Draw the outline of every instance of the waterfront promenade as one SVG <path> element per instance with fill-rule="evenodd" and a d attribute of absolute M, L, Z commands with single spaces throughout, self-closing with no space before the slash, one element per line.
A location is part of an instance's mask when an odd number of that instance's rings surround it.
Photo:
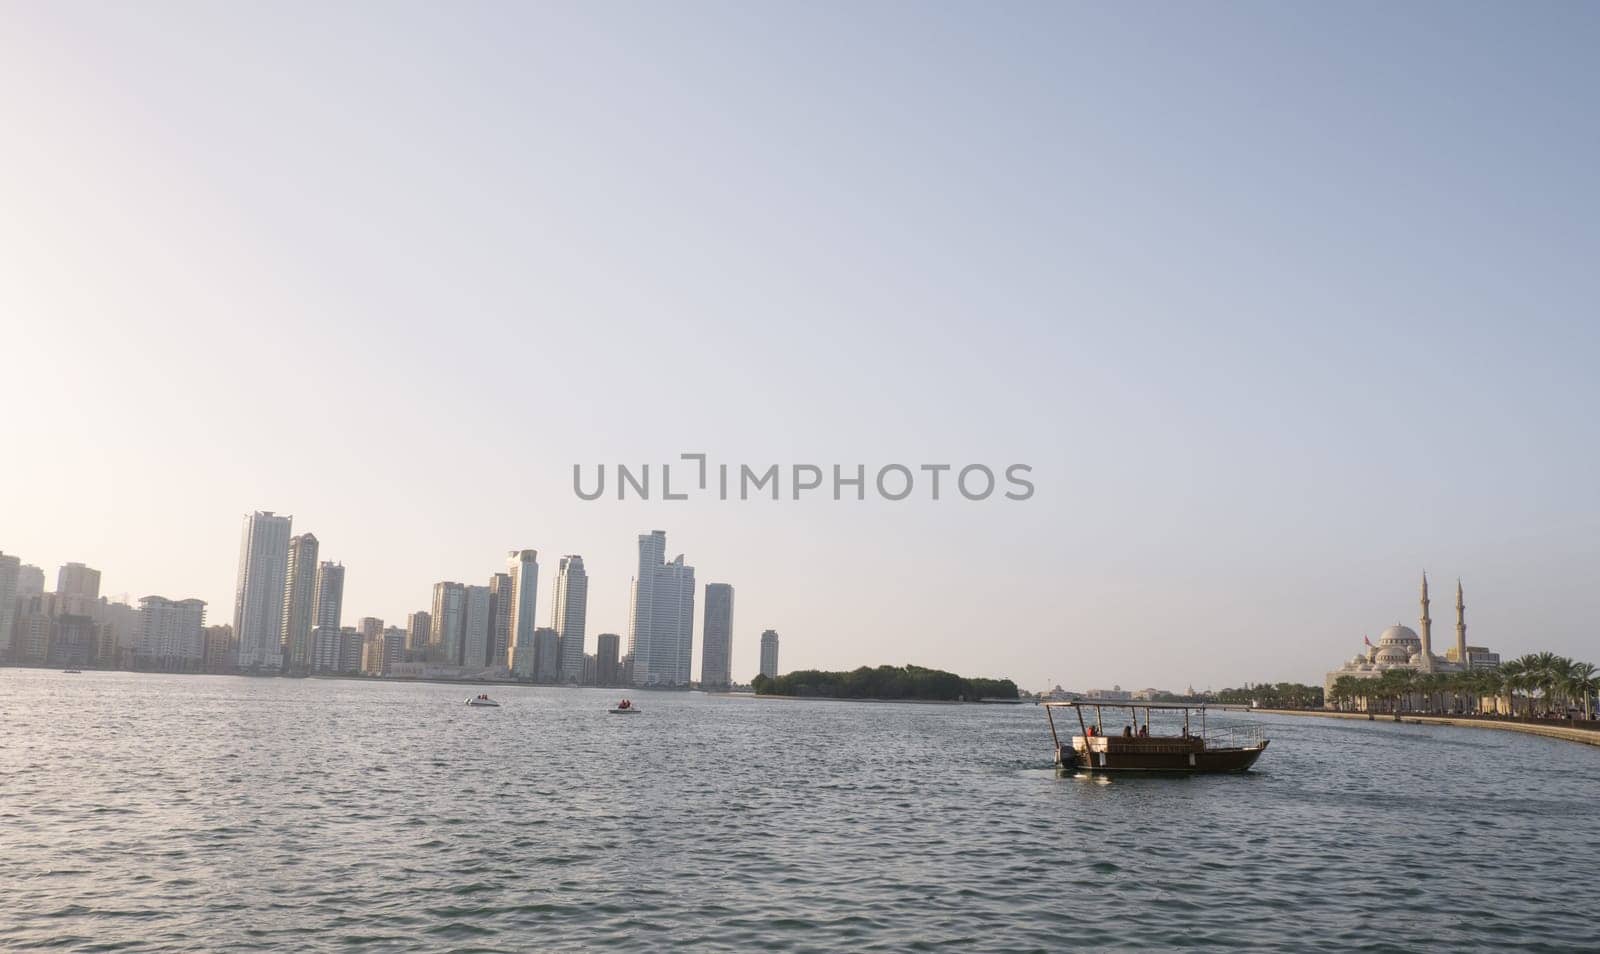
<path fill-rule="evenodd" d="M 1519 732 L 1593 745 L 1600 746 L 1600 723 L 1592 721 L 1578 725 L 1561 723 L 1556 721 L 1516 720 L 1504 718 L 1458 715 L 1436 715 L 1401 713 L 1398 717 L 1393 713 L 1343 712 L 1328 710 L 1270 709 L 1257 709 L 1251 711 L 1293 716 L 1308 716 L 1366 721 L 1394 722 L 1471 727 Z"/>

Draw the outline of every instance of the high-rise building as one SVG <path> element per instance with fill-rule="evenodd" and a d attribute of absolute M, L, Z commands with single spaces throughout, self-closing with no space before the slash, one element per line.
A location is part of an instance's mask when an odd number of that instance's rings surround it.
<path fill-rule="evenodd" d="M 731 682 L 731 657 L 734 593 L 732 585 L 721 583 L 706 584 L 703 618 L 701 686 L 706 689 L 726 688 Z"/>
<path fill-rule="evenodd" d="M 435 584 L 432 614 L 432 631 L 429 645 L 431 661 L 456 666 L 462 665 L 466 588 L 462 583 L 444 581 Z"/>
<path fill-rule="evenodd" d="M 581 556 L 568 554 L 560 559 L 553 600 L 551 625 L 559 634 L 561 642 L 560 682 L 581 683 L 583 675 L 583 661 L 585 654 L 585 638 L 587 595 L 587 577 Z"/>
<path fill-rule="evenodd" d="M 142 667 L 178 670 L 200 669 L 206 656 L 204 634 L 205 602 L 197 599 L 175 601 L 159 596 L 145 596 L 140 601 L 141 624 L 136 653 Z"/>
<path fill-rule="evenodd" d="M 695 595 L 694 568 L 685 564 L 682 554 L 665 563 L 665 532 L 660 530 L 639 536 L 639 565 L 634 582 L 628 653 L 633 657 L 633 683 L 637 685 L 683 686 L 689 685 L 692 654 L 692 628 Z"/>
<path fill-rule="evenodd" d="M 463 652 L 462 665 L 471 669 L 481 669 L 488 665 L 492 643 L 492 618 L 490 610 L 490 590 L 488 586 L 468 585 L 463 588 Z"/>
<path fill-rule="evenodd" d="M 508 574 L 512 577 L 511 590 L 512 608 L 510 622 L 511 669 L 521 679 L 535 679 L 537 667 L 537 649 L 535 640 L 538 575 L 537 551 L 530 549 L 510 551 L 508 555 Z"/>
<path fill-rule="evenodd" d="M 360 673 L 362 666 L 362 659 L 364 651 L 364 641 L 360 632 L 354 627 L 345 627 L 340 630 L 339 643 L 339 663 L 336 671 L 343 673 Z"/>
<path fill-rule="evenodd" d="M 238 634 L 240 668 L 250 670 L 277 670 L 281 663 L 281 640 L 291 517 L 275 515 L 271 512 L 256 512 L 244 518 L 237 580 L 233 630 Z"/>
<path fill-rule="evenodd" d="M 760 649 L 760 673 L 769 678 L 776 678 L 778 674 L 779 634 L 773 630 L 766 630 L 761 634 Z"/>
<path fill-rule="evenodd" d="M 233 637 L 232 627 L 226 623 L 207 627 L 203 630 L 204 650 L 202 665 L 206 672 L 227 672 L 233 669 L 237 659 L 237 647 Z"/>
<path fill-rule="evenodd" d="M 100 571 L 75 562 L 70 562 L 59 567 L 56 591 L 59 598 L 58 614 L 74 616 L 91 616 L 99 594 L 101 575 Z"/>
<path fill-rule="evenodd" d="M 610 633 L 601 633 L 597 638 L 596 669 L 595 684 L 601 686 L 614 686 L 623 684 L 620 657 L 620 638 L 618 634 Z"/>
<path fill-rule="evenodd" d="M 490 601 L 491 633 L 490 667 L 497 669 L 508 669 L 510 664 L 511 624 L 514 588 L 511 575 L 507 573 L 496 573 L 491 576 L 489 585 Z"/>
<path fill-rule="evenodd" d="M 323 560 L 318 566 L 316 581 L 316 597 L 313 609 L 313 618 L 316 626 L 330 628 L 336 631 L 342 627 L 342 598 L 345 579 L 345 569 L 338 563 Z"/>
<path fill-rule="evenodd" d="M 410 614 L 407 619 L 407 650 L 414 654 L 425 652 L 431 639 L 432 616 L 428 611 L 417 611 Z"/>
<path fill-rule="evenodd" d="M 381 676 L 390 674 L 396 664 L 404 661 L 407 636 L 406 630 L 399 627 L 385 627 L 381 632 L 365 637 L 362 665 L 362 671 L 368 674 Z"/>
<path fill-rule="evenodd" d="M 141 610 L 121 600 L 113 602 L 102 596 L 94 606 L 93 618 L 97 629 L 98 651 L 95 665 L 105 668 L 133 668 L 143 625 L 143 615 Z"/>
<path fill-rule="evenodd" d="M 294 670 L 304 670 L 309 667 L 311 651 L 311 632 L 315 625 L 314 612 L 317 591 L 316 582 L 318 567 L 319 543 L 313 533 L 294 535 L 289 541 L 285 596 L 284 621 L 280 642 L 288 667 Z"/>
<path fill-rule="evenodd" d="M 534 680 L 544 683 L 554 683 L 560 680 L 560 637 L 554 628 L 537 628 L 534 633 L 535 661 Z"/>
<path fill-rule="evenodd" d="M 342 597 L 345 575 L 343 565 L 329 561 L 323 561 L 318 564 L 316 579 L 316 597 L 313 608 L 313 629 L 310 642 L 311 656 L 309 663 L 311 669 L 320 672 L 339 672 L 343 663 Z"/>
<path fill-rule="evenodd" d="M 20 558 L 0 553 L 0 661 L 5 661 L 10 657 L 14 619 L 17 608 L 17 586 L 21 567 Z"/>
<path fill-rule="evenodd" d="M 45 577 L 44 571 L 39 567 L 28 564 L 23 564 L 19 567 L 16 594 L 19 606 L 24 601 L 43 594 Z"/>

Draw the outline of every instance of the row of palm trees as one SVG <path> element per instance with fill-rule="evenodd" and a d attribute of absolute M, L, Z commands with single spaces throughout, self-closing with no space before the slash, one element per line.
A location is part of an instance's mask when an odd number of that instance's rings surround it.
<path fill-rule="evenodd" d="M 1499 714 L 1533 718 L 1563 716 L 1571 709 L 1581 709 L 1586 720 L 1595 715 L 1596 694 L 1600 692 L 1600 671 L 1593 663 L 1579 662 L 1547 652 L 1520 656 L 1492 669 L 1444 673 L 1425 673 L 1407 669 L 1390 669 L 1375 678 L 1340 676 L 1333 685 L 1327 701 L 1342 710 L 1363 709 L 1367 711 Z"/>

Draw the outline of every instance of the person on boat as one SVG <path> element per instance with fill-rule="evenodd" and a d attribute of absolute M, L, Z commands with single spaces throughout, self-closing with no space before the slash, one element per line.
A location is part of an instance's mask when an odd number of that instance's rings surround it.
<path fill-rule="evenodd" d="M 1144 738 L 1149 737 L 1149 731 L 1148 724 L 1140 727 L 1138 734 L 1139 737 Z"/>
<path fill-rule="evenodd" d="M 1134 736 L 1132 725 L 1125 725 L 1123 732 L 1123 737 L 1130 738 Z"/>

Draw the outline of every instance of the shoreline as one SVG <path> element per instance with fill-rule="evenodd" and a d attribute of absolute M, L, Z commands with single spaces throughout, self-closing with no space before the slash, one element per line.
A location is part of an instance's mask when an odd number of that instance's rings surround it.
<path fill-rule="evenodd" d="M 1566 726 L 1455 716 L 1440 716 L 1402 713 L 1397 720 L 1392 713 L 1372 713 L 1370 720 L 1368 713 L 1320 710 L 1270 709 L 1253 709 L 1252 712 L 1280 715 L 1316 717 L 1379 722 L 1398 722 L 1419 725 L 1438 725 L 1501 730 L 1541 736 L 1600 747 L 1600 731 Z"/>

